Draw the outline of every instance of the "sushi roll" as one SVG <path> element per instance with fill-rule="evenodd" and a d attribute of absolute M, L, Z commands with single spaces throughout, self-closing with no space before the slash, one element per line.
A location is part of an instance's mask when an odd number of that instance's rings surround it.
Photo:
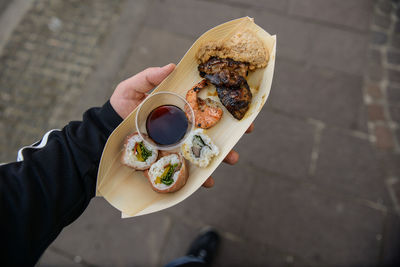
<path fill-rule="evenodd" d="M 206 135 L 202 129 L 198 128 L 191 133 L 186 139 L 184 143 L 182 144 L 181 148 L 183 156 L 188 160 L 194 164 L 200 167 L 204 168 L 208 166 L 210 162 L 213 157 L 219 155 L 219 150 L 217 146 L 211 141 L 210 137 Z"/>
<path fill-rule="evenodd" d="M 121 160 L 123 164 L 129 167 L 133 168 L 137 170 L 145 170 L 150 168 L 151 164 L 155 162 L 158 156 L 158 151 L 147 144 L 143 140 L 138 133 L 134 133 L 128 136 L 125 141 L 124 145 L 124 149 Z"/>
<path fill-rule="evenodd" d="M 171 193 L 177 191 L 185 185 L 188 178 L 188 171 L 185 160 L 181 154 L 175 153 L 171 153 L 163 152 L 164 154 L 154 163 L 151 166 L 148 170 L 144 171 L 144 175 L 148 178 L 153 190 L 160 193 Z"/>

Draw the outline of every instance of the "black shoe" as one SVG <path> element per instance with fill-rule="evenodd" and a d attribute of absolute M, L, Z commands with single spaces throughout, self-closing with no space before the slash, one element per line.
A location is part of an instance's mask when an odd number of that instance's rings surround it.
<path fill-rule="evenodd" d="M 201 234 L 192 242 L 188 251 L 186 255 L 191 255 L 203 260 L 204 260 L 207 265 L 211 263 L 215 256 L 220 240 L 219 234 L 215 231 L 213 230 L 209 230 Z"/>

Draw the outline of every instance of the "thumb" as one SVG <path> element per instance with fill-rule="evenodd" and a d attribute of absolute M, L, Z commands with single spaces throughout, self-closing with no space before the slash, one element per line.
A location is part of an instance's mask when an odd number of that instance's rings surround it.
<path fill-rule="evenodd" d="M 163 67 L 154 67 L 148 68 L 141 72 L 126 80 L 125 83 L 132 89 L 137 92 L 144 93 L 148 92 L 163 81 L 175 68 L 175 64 L 171 63 Z"/>
<path fill-rule="evenodd" d="M 155 68 L 150 68 L 148 72 L 147 79 L 148 82 L 155 86 L 159 85 L 175 68 L 175 64 L 171 63 L 163 67 Z"/>

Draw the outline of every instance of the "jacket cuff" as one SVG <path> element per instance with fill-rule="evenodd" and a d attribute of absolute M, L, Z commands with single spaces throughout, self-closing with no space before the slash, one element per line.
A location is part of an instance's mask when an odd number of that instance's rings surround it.
<path fill-rule="evenodd" d="M 100 110 L 99 117 L 108 131 L 107 135 L 110 135 L 114 130 L 123 120 L 113 108 L 109 100 L 102 106 Z"/>

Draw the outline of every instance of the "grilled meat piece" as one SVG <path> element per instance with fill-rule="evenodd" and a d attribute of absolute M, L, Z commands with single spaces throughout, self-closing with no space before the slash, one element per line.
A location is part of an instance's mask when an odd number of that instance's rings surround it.
<path fill-rule="evenodd" d="M 208 79 L 210 82 L 216 86 L 225 86 L 233 88 L 238 88 L 242 87 L 246 77 L 248 73 L 249 65 L 248 63 L 240 62 L 228 58 L 224 59 L 213 57 L 206 62 L 199 65 L 198 68 L 201 77 Z"/>
<path fill-rule="evenodd" d="M 222 103 L 227 109 L 236 119 L 241 120 L 244 116 L 248 109 L 252 99 L 252 93 L 245 79 L 243 85 L 238 89 L 233 89 L 229 87 L 225 86 L 216 86 L 219 99 Z"/>
<path fill-rule="evenodd" d="M 215 85 L 217 89 L 218 96 L 221 102 L 236 119 L 241 120 L 249 108 L 252 98 L 252 94 L 245 78 L 248 74 L 249 64 L 244 62 L 235 61 L 228 58 L 224 59 L 222 58 L 212 57 L 206 62 L 197 66 L 201 77 L 205 78 Z"/>

